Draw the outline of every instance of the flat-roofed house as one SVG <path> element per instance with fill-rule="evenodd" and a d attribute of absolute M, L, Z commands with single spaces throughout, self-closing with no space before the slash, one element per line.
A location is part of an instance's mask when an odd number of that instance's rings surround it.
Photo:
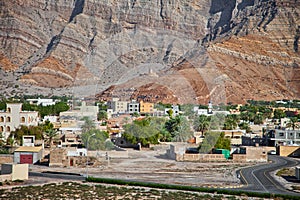
<path fill-rule="evenodd" d="M 7 108 L 5 111 L 1 111 L 0 114 L 0 133 L 2 133 L 4 137 L 4 139 L 7 139 L 11 132 L 12 131 L 14 131 L 22 125 L 27 126 L 37 126 L 39 121 L 39 117 L 38 112 L 34 111 L 22 111 L 22 103 L 7 103 Z"/>

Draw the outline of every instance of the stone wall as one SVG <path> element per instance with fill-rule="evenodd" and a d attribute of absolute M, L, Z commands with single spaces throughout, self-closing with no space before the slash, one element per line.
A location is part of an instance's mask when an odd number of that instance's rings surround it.
<path fill-rule="evenodd" d="M 265 147 L 246 147 L 246 161 L 249 162 L 267 162 L 267 148 Z"/>
<path fill-rule="evenodd" d="M 53 149 L 50 153 L 49 164 L 49 166 L 64 166 L 65 161 L 66 163 L 67 157 L 67 150 L 64 148 L 57 148 Z"/>
<path fill-rule="evenodd" d="M 9 163 L 13 163 L 13 155 L 9 154 L 0 154 L 0 164 Z"/>
<path fill-rule="evenodd" d="M 233 161 L 236 162 L 246 162 L 246 154 L 233 154 L 232 157 Z"/>

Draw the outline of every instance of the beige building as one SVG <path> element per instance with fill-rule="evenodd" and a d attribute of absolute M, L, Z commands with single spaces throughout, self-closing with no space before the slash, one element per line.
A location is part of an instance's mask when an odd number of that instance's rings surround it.
<path fill-rule="evenodd" d="M 15 131 L 16 129 L 22 125 L 27 126 L 37 126 L 39 121 L 38 112 L 32 111 L 22 111 L 22 103 L 7 103 L 7 107 L 6 111 L 4 111 L 0 112 L 0 133 L 1 131 L 5 139 L 7 139 L 11 132 L 11 131 Z"/>
<path fill-rule="evenodd" d="M 90 106 L 86 105 L 86 102 L 82 102 L 82 105 L 77 109 L 73 109 L 75 110 L 62 112 L 60 114 L 60 121 L 63 120 L 68 120 L 73 119 L 80 120 L 85 117 L 89 117 L 92 120 L 97 121 L 97 115 L 99 111 L 99 107 L 97 106 Z"/>
<path fill-rule="evenodd" d="M 120 101 L 120 99 L 118 98 L 113 98 L 111 102 L 110 100 L 108 103 L 108 108 L 111 109 L 112 109 L 114 114 L 122 113 L 126 113 L 127 112 L 128 102 L 126 101 Z"/>
<path fill-rule="evenodd" d="M 140 101 L 140 113 L 143 114 L 150 114 L 154 112 L 154 103 Z"/>

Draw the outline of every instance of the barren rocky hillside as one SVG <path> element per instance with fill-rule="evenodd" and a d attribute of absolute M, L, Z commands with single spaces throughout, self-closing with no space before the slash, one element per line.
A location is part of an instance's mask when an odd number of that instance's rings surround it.
<path fill-rule="evenodd" d="M 209 100 L 216 102 L 230 102 L 241 103 L 248 99 L 269 100 L 300 97 L 300 75 L 299 70 L 300 60 L 298 47 L 300 34 L 300 3 L 296 0 L 160 0 L 153 1 L 137 0 L 126 0 L 122 1 L 110 0 L 0 0 L 0 84 L 2 93 L 7 96 L 24 93 L 29 94 L 40 93 L 47 94 L 65 94 L 79 96 L 89 96 L 106 99 L 116 95 L 125 99 L 136 98 L 155 102 L 176 103 L 205 103 Z"/>

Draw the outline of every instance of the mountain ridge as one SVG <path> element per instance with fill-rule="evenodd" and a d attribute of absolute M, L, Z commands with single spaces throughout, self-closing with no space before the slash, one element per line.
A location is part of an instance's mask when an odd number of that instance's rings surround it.
<path fill-rule="evenodd" d="M 101 1 L 93 0 L 56 1 L 48 0 L 44 1 L 18 0 L 8 1 L 0 0 L 0 33 L 1 47 L 0 65 L 1 89 L 5 96 L 27 93 L 40 93 L 48 95 L 65 94 L 76 96 L 92 96 L 103 99 L 116 96 L 128 99 L 137 98 L 156 102 L 175 103 L 205 103 L 209 101 L 243 103 L 248 99 L 265 100 L 272 100 L 286 98 L 299 98 L 299 55 L 298 46 L 300 33 L 299 6 L 295 0 L 255 0 L 251 1 L 241 0 L 179 1 L 171 0 L 143 1 L 139 0 L 118 2 L 111 0 Z M 12 85 L 19 85 L 13 89 Z"/>

